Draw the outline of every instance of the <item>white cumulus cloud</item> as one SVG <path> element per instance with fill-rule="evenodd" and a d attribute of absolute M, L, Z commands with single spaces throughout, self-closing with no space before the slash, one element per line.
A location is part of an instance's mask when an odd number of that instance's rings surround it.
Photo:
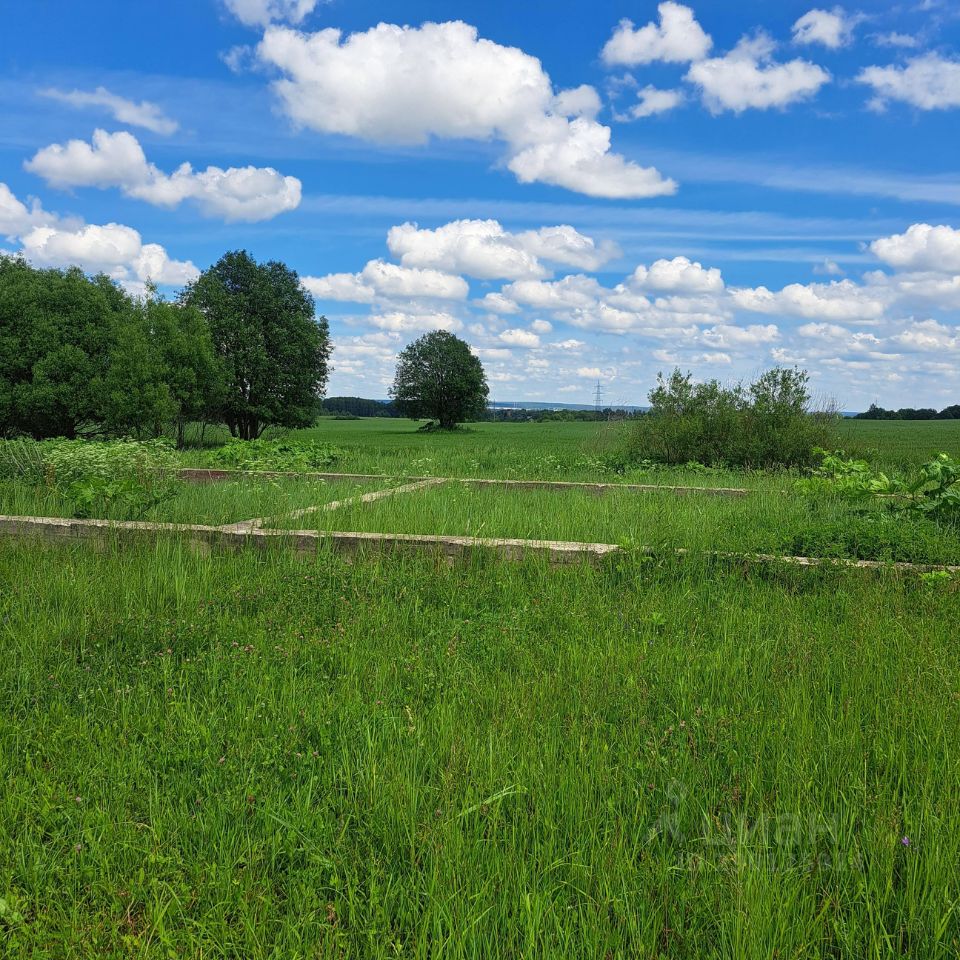
<path fill-rule="evenodd" d="M 271 167 L 222 168 L 211 166 L 196 172 L 189 163 L 184 163 L 171 174 L 166 174 L 148 161 L 137 138 L 125 130 L 112 134 L 98 128 L 93 135 L 92 142 L 72 139 L 65 144 L 52 144 L 38 151 L 24 166 L 27 170 L 40 176 L 52 186 L 63 188 L 86 186 L 102 188 L 116 187 L 128 195 L 159 206 L 174 207 L 186 200 L 193 200 L 203 213 L 230 221 L 261 221 L 298 207 L 301 197 L 301 183 L 297 178 L 282 175 Z"/>
<path fill-rule="evenodd" d="M 873 109 L 882 110 L 888 100 L 901 101 L 923 110 L 950 109 L 960 107 L 960 60 L 947 59 L 933 52 L 909 60 L 905 66 L 868 66 L 856 78 L 858 82 L 872 87 L 875 96 L 871 103 Z"/>
<path fill-rule="evenodd" d="M 226 7 L 242 24 L 249 26 L 266 26 L 273 22 L 284 21 L 299 25 L 315 8 L 321 0 L 225 0 Z"/>
<path fill-rule="evenodd" d="M 533 331 L 520 328 L 510 328 L 499 333 L 499 340 L 511 346 L 518 346 L 526 348 L 534 348 L 540 346 L 540 337 Z"/>
<path fill-rule="evenodd" d="M 112 93 L 106 88 L 101 86 L 92 91 L 83 91 L 79 90 L 65 91 L 54 88 L 49 88 L 39 91 L 41 95 L 80 108 L 90 107 L 103 109 L 109 112 L 117 122 L 145 128 L 157 134 L 168 135 L 174 133 L 178 128 L 178 123 L 166 115 L 160 106 L 148 101 L 137 102 Z"/>
<path fill-rule="evenodd" d="M 761 32 L 752 37 L 745 37 L 725 56 L 703 60 L 692 64 L 686 76 L 687 80 L 699 87 L 704 104 L 715 114 L 727 110 L 739 113 L 749 109 L 783 108 L 812 97 L 831 79 L 829 71 L 801 58 L 782 63 L 772 60 L 776 45 L 768 35 Z"/>
<path fill-rule="evenodd" d="M 598 243 L 567 225 L 563 225 L 518 233 L 508 232 L 497 220 L 457 220 L 433 229 L 427 229 L 410 222 L 390 228 L 387 239 L 388 249 L 407 267 L 434 268 L 448 273 L 463 274 L 480 279 L 502 279 L 543 278 L 550 274 L 541 260 L 589 270 L 597 270 L 620 252 L 614 243 Z"/>
<path fill-rule="evenodd" d="M 944 225 L 934 226 L 923 223 L 911 225 L 905 233 L 875 240 L 870 246 L 870 251 L 882 261 L 898 269 L 944 273 L 960 273 L 960 231 Z"/>
<path fill-rule="evenodd" d="M 657 61 L 673 63 L 686 63 L 702 59 L 709 52 L 713 41 L 696 20 L 693 10 L 681 4 L 668 0 L 658 5 L 659 23 L 650 23 L 638 30 L 630 20 L 622 20 L 602 50 L 602 59 L 608 65 L 636 66 Z"/>
<path fill-rule="evenodd" d="M 44 226 L 53 223 L 56 219 L 53 215 L 46 213 L 37 200 L 29 207 L 17 198 L 6 183 L 0 182 L 0 236 L 14 238 L 26 232 L 36 226 Z"/>
<path fill-rule="evenodd" d="M 638 102 L 629 109 L 627 116 L 636 119 L 642 119 L 671 111 L 681 105 L 686 99 L 683 91 L 676 89 L 661 89 L 648 85 L 637 92 Z"/>
<path fill-rule="evenodd" d="M 827 10 L 816 8 L 803 15 L 793 24 L 793 41 L 798 44 L 820 44 L 830 49 L 836 50 L 848 45 L 852 41 L 857 19 L 849 16 L 841 7 L 835 7 L 831 10 Z"/>
<path fill-rule="evenodd" d="M 393 311 L 387 313 L 374 315 L 369 318 L 369 322 L 374 326 L 382 330 L 399 333 L 405 333 L 431 331 L 439 329 L 451 331 L 457 331 L 463 328 L 462 322 L 457 318 L 446 312 L 426 313 L 414 313 L 399 311 Z"/>
<path fill-rule="evenodd" d="M 362 271 L 354 274 L 346 273 L 332 274 L 322 277 L 304 277 L 303 282 L 313 295 L 321 299 L 367 303 L 372 303 L 376 299 L 414 299 L 419 298 L 457 300 L 465 299 L 469 291 L 468 285 L 462 277 L 451 275 L 437 270 L 405 267 L 380 260 L 369 261 Z"/>
<path fill-rule="evenodd" d="M 157 244 L 144 244 L 140 234 L 132 228 L 114 223 L 103 225 L 85 225 L 73 229 L 53 226 L 35 227 L 21 238 L 24 256 L 37 265 L 58 267 L 79 266 L 89 272 L 102 272 L 123 283 L 152 281 L 164 285 L 182 285 L 196 278 L 200 273 L 191 262 L 171 260 L 163 247 Z"/>
<path fill-rule="evenodd" d="M 286 113 L 297 124 L 327 133 L 338 133 L 379 143 L 424 144 L 432 137 L 486 141 L 496 138 L 507 145 L 507 166 L 521 182 L 544 182 L 596 197 L 639 198 L 672 194 L 677 185 L 652 168 L 645 168 L 610 150 L 610 129 L 592 118 L 598 103 L 588 87 L 556 92 L 539 60 L 518 49 L 480 38 L 474 26 L 457 21 L 412 27 L 381 23 L 369 30 L 348 35 L 331 28 L 310 34 L 275 26 L 268 28 L 256 51 L 260 60 L 283 75 L 272 85 Z"/>
<path fill-rule="evenodd" d="M 745 310 L 767 314 L 799 317 L 807 319 L 848 322 L 879 320 L 883 315 L 885 306 L 884 298 L 877 292 L 873 292 L 849 280 L 844 280 L 823 284 L 790 284 L 777 293 L 763 287 L 731 290 L 731 295 L 736 305 Z"/>
<path fill-rule="evenodd" d="M 138 231 L 125 225 L 114 223 L 99 225 L 67 220 L 45 211 L 36 203 L 29 207 L 18 199 L 5 183 L 0 182 L 0 234 L 20 242 L 20 253 L 37 266 L 58 268 L 77 266 L 88 272 L 106 274 L 135 293 L 142 292 L 147 282 L 171 286 L 181 286 L 198 277 L 199 271 L 192 262 L 174 260 L 162 245 L 144 242 Z"/>
<path fill-rule="evenodd" d="M 708 294 L 719 293 L 725 290 L 721 272 L 718 268 L 705 268 L 699 263 L 682 256 L 670 260 L 662 259 L 656 261 L 649 268 L 643 265 L 637 267 L 630 280 L 631 285 L 660 293 L 695 294 Z"/>

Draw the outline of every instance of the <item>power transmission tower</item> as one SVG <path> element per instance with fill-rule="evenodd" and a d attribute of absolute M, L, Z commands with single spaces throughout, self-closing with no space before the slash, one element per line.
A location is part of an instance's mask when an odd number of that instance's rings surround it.
<path fill-rule="evenodd" d="M 598 378 L 594 394 L 595 410 L 599 413 L 602 408 L 603 393 L 604 391 L 603 386 Z"/>

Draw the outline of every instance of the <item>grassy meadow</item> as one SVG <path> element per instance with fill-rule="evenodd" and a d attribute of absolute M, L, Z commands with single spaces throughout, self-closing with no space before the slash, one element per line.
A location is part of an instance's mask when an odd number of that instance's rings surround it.
<path fill-rule="evenodd" d="M 952 958 L 960 954 L 960 581 L 949 575 L 903 575 L 887 570 L 749 568 L 737 562 L 627 551 L 598 566 L 551 567 L 536 558 L 513 564 L 486 555 L 449 565 L 430 555 L 295 558 L 285 550 L 200 556 L 175 537 L 152 546 L 94 549 L 0 540 L 0 957 L 33 958 L 679 958 Z M 960 545 L 955 528 L 796 491 L 794 476 L 653 467 L 611 475 L 604 454 L 615 447 L 618 424 L 482 424 L 448 436 L 419 433 L 408 421 L 326 420 L 304 435 L 343 449 L 333 470 L 388 475 L 608 480 L 750 487 L 750 496 L 513 491 L 448 484 L 297 520 L 296 526 L 583 539 L 619 543 L 957 562 Z M 157 519 L 235 522 L 365 492 L 367 484 L 250 480 L 187 488 L 157 508 Z M 960 423 L 844 423 L 850 447 L 892 471 L 940 451 L 960 454 Z M 7 487 L 0 490 L 3 513 L 30 500 Z M 207 451 L 193 450 L 183 460 L 203 464 Z"/>

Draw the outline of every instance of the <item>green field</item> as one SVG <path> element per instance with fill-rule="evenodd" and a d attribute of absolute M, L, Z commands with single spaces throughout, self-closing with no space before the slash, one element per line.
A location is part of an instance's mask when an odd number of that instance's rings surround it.
<path fill-rule="evenodd" d="M 580 480 L 608 479 L 610 472 L 602 460 L 618 448 L 629 425 L 622 422 L 475 423 L 453 433 L 433 434 L 418 431 L 418 424 L 409 420 L 374 418 L 350 420 L 323 418 L 315 428 L 284 435 L 321 440 L 345 449 L 346 455 L 335 468 L 347 472 L 401 474 Z M 922 462 L 942 450 L 960 458 L 960 421 L 864 421 L 848 419 L 840 423 L 837 441 L 851 453 L 868 457 L 884 468 L 897 468 Z M 229 436 L 223 431 L 206 431 L 207 443 L 221 443 Z M 202 451 L 187 454 L 187 461 L 204 465 L 209 457 Z"/>
<path fill-rule="evenodd" d="M 536 558 L 513 564 L 484 554 L 450 565 L 435 556 L 361 555 L 350 563 L 328 550 L 306 561 L 283 549 L 200 556 L 175 537 L 150 546 L 95 549 L 0 541 L 0 956 L 15 958 L 706 958 L 954 958 L 960 953 L 960 579 L 840 568 L 792 569 L 672 553 L 674 546 L 943 561 L 960 559 L 956 528 L 796 490 L 794 476 L 654 468 L 611 475 L 604 454 L 615 447 L 617 424 L 481 424 L 451 435 L 418 434 L 408 421 L 325 421 L 307 434 L 344 448 L 334 470 L 405 476 L 439 475 L 743 485 L 750 496 L 521 491 L 448 484 L 298 519 L 317 528 L 580 538 L 668 548 L 652 557 L 628 550 L 598 566 L 551 567 Z M 167 518 L 227 523 L 328 502 L 369 485 L 250 479 L 187 489 L 156 509 Z M 940 449 L 959 452 L 955 425 L 853 422 L 843 428 L 888 469 L 920 461 Z M 30 497 L 0 486 L 4 513 Z"/>

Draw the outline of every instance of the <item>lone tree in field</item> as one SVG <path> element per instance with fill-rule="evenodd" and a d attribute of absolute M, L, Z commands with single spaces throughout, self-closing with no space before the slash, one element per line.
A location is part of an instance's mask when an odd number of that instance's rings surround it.
<path fill-rule="evenodd" d="M 481 362 L 471 351 L 467 343 L 447 331 L 437 330 L 424 335 L 406 347 L 399 355 L 394 382 L 390 394 L 400 412 L 411 419 L 429 418 L 436 421 L 441 429 L 453 429 L 458 423 L 482 416 L 488 397 L 488 386 Z"/>
<path fill-rule="evenodd" d="M 329 373 L 330 341 L 326 317 L 315 318 L 314 300 L 303 287 L 296 272 L 277 260 L 259 264 L 245 251 L 229 252 L 183 291 L 182 302 L 198 308 L 206 316 L 216 352 L 224 368 L 225 387 L 220 416 L 233 435 L 245 440 L 259 437 L 267 426 L 302 427 L 311 425 L 316 418 Z"/>

